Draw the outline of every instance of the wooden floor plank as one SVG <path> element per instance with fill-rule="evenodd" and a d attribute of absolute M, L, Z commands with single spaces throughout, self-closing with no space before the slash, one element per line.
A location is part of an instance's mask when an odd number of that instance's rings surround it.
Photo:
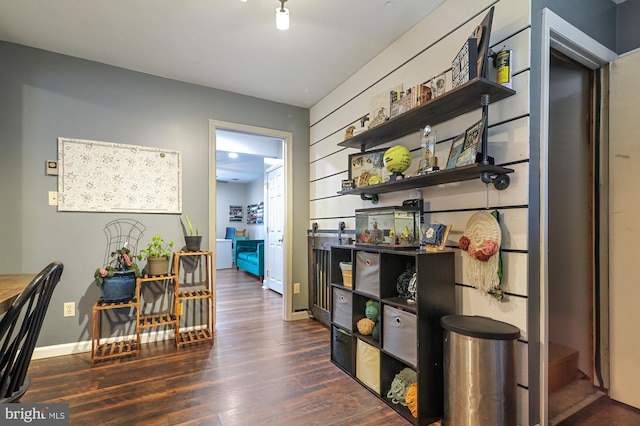
<path fill-rule="evenodd" d="M 282 321 L 282 296 L 263 288 L 255 277 L 230 269 L 217 271 L 217 324 L 214 346 L 199 344 L 176 349 L 173 341 L 158 342 L 141 345 L 140 356 L 97 363 L 92 369 L 88 353 L 32 361 L 29 373 L 33 383 L 21 401 L 44 403 L 69 403 L 72 425 L 260 425 L 265 424 L 288 425 L 321 425 L 342 424 L 348 418 L 353 425 L 360 413 L 372 424 L 410 424 L 330 362 L 330 332 L 316 320 Z"/>
<path fill-rule="evenodd" d="M 233 269 L 217 271 L 217 326 L 214 346 L 203 343 L 176 349 L 174 340 L 143 344 L 138 358 L 132 357 L 98 363 L 92 369 L 89 353 L 34 360 L 29 368 L 32 385 L 21 401 L 33 403 L 68 403 L 70 407 L 70 425 L 188 425 L 227 426 L 262 425 L 295 426 L 410 425 L 406 420 L 330 362 L 330 333 L 322 324 L 313 320 L 286 322 L 282 320 L 282 297 L 272 291 L 263 289 L 255 277 Z M 602 397 L 596 407 L 588 407 L 563 424 L 640 424 L 638 411 Z"/>

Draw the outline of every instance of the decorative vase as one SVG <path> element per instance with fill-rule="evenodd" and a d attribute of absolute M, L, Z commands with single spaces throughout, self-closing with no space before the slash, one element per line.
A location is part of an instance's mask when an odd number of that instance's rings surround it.
<path fill-rule="evenodd" d="M 147 259 L 148 263 L 148 274 L 151 276 L 165 275 L 168 273 L 169 261 L 168 257 L 150 257 Z"/>
<path fill-rule="evenodd" d="M 200 251 L 202 236 L 185 236 L 185 240 L 186 246 L 187 251 Z"/>
<path fill-rule="evenodd" d="M 136 283 L 135 271 L 116 271 L 113 277 L 104 277 L 102 285 L 100 286 L 102 298 L 105 302 L 118 302 L 132 299 L 135 295 Z"/>

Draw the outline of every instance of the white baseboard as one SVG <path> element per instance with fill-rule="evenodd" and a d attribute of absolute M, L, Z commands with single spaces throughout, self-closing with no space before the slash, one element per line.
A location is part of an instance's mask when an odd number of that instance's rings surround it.
<path fill-rule="evenodd" d="M 69 343 L 65 344 L 40 347 L 35 348 L 31 359 L 41 359 L 59 356 L 77 354 L 87 352 L 91 352 L 91 341 L 83 341 L 81 342 Z M 167 340 L 175 340 L 175 333 L 173 329 L 170 330 L 160 330 L 141 333 L 141 344 L 150 343 Z M 121 336 L 103 339 L 104 342 L 108 342 L 124 340 L 131 340 L 135 339 L 135 335 Z M 203 325 L 181 328 L 181 331 L 188 331 L 203 328 Z"/>

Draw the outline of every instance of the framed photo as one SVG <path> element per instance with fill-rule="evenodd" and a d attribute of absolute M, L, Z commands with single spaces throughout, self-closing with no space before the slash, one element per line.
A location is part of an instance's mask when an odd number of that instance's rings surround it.
<path fill-rule="evenodd" d="M 463 150 L 465 139 L 465 135 L 464 133 L 454 138 L 452 143 L 445 169 L 451 169 L 456 167 L 457 161 L 461 154 Z"/>
<path fill-rule="evenodd" d="M 476 163 L 476 157 L 481 144 L 485 121 L 484 117 L 466 130 L 461 154 L 458 157 L 456 161 L 456 167 L 458 167 Z"/>
<path fill-rule="evenodd" d="M 229 208 L 229 221 L 232 222 L 241 222 L 243 217 L 243 208 L 242 206 L 234 205 L 230 205 Z"/>
<path fill-rule="evenodd" d="M 477 41 L 477 75 L 487 79 L 488 76 L 488 68 L 489 40 L 491 32 L 493 15 L 494 13 L 494 7 L 491 8 L 481 23 L 476 28 L 472 36 L 476 37 Z"/>
<path fill-rule="evenodd" d="M 452 62 L 452 88 L 455 88 L 465 83 L 478 77 L 478 69 L 477 65 L 478 57 L 478 42 L 476 37 L 469 37 Z"/>
<path fill-rule="evenodd" d="M 370 118 L 368 128 L 372 128 L 384 122 L 389 119 L 391 103 L 394 100 L 398 100 L 403 89 L 403 85 L 398 85 L 384 92 L 378 94 L 372 97 L 371 102 L 369 118 Z"/>
<path fill-rule="evenodd" d="M 379 177 L 379 182 L 387 182 L 390 174 L 384 165 L 384 154 L 387 149 L 381 149 L 362 153 L 353 154 L 349 155 L 349 180 L 352 180 L 355 188 L 369 186 L 371 178 L 374 177 L 373 182 L 377 180 L 375 176 Z"/>
<path fill-rule="evenodd" d="M 452 226 L 438 223 L 431 223 L 433 224 L 424 225 L 422 231 L 422 238 L 421 242 L 425 247 L 427 251 L 439 251 L 444 249 L 451 227 Z"/>

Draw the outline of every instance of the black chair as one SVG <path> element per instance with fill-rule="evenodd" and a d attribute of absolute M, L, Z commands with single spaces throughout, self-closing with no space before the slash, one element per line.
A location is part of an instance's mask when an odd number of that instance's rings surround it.
<path fill-rule="evenodd" d="M 43 269 L 14 301 L 0 322 L 0 403 L 17 402 L 29 387 L 30 381 L 27 372 L 35 345 L 53 292 L 63 271 L 63 263 L 53 262 Z"/>

